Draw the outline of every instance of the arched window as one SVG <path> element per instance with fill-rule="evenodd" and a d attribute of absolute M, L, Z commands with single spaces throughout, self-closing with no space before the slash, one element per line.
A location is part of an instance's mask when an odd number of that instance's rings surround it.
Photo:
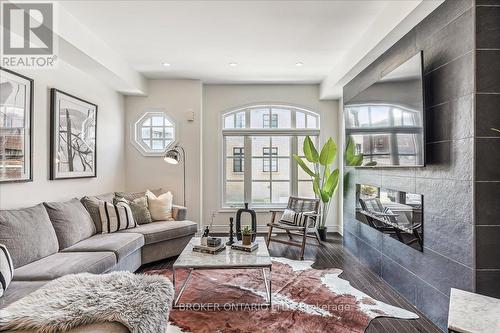
<path fill-rule="evenodd" d="M 165 112 L 159 111 L 148 111 L 135 123 L 134 130 L 134 138 L 133 142 L 137 149 L 145 156 L 160 156 L 175 142 L 176 136 L 176 127 L 175 122 Z"/>
<path fill-rule="evenodd" d="M 280 207 L 285 206 L 290 195 L 297 195 L 305 197 L 314 197 L 311 177 L 298 168 L 296 162 L 292 159 L 293 154 L 304 155 L 302 149 L 305 136 L 309 135 L 317 145 L 319 137 L 320 119 L 319 115 L 311 111 L 296 107 L 283 105 L 252 105 L 252 106 L 236 109 L 223 114 L 222 120 L 223 146 L 223 207 L 239 206 L 245 202 L 249 202 L 255 207 Z"/>

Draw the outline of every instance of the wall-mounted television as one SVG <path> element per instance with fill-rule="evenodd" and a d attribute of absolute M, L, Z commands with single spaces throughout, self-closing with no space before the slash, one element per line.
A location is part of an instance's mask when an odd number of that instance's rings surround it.
<path fill-rule="evenodd" d="M 420 167 L 425 165 L 424 107 L 422 63 L 423 59 L 422 51 L 414 56 L 345 103 L 344 107 L 346 139 L 353 143 L 357 154 L 363 154 L 363 161 L 362 166 L 367 165 L 371 167 Z"/>

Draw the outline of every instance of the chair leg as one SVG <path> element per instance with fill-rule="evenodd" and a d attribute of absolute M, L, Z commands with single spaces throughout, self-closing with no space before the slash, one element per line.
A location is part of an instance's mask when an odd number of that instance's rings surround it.
<path fill-rule="evenodd" d="M 269 249 L 269 245 L 271 241 L 271 238 L 273 226 L 269 226 L 268 235 L 267 239 L 266 240 L 266 244 L 268 249 Z"/>
<path fill-rule="evenodd" d="M 306 242 L 307 237 L 307 233 L 308 232 L 304 231 L 302 243 L 301 250 L 300 260 L 304 260 L 304 254 Z"/>
<path fill-rule="evenodd" d="M 321 245 L 323 245 L 323 243 L 320 238 L 318 229 L 315 229 L 314 233 L 318 243 Z"/>
<path fill-rule="evenodd" d="M 286 232 L 290 240 L 293 240 L 293 238 L 289 230 L 286 230 Z"/>

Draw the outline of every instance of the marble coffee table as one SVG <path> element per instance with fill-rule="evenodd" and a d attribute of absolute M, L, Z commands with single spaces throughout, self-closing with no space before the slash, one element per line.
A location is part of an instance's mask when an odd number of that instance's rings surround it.
<path fill-rule="evenodd" d="M 256 269 L 262 271 L 263 281 L 265 285 L 267 302 L 261 305 L 271 306 L 272 301 L 271 282 L 271 275 L 272 265 L 270 256 L 265 241 L 264 237 L 257 237 L 256 241 L 259 245 L 258 249 L 252 252 L 234 250 L 228 245 L 224 251 L 217 254 L 211 254 L 195 252 L 192 249 L 194 245 L 200 245 L 200 237 L 194 237 L 184 249 L 173 265 L 174 302 L 174 308 L 185 308 L 188 304 L 179 302 L 185 289 L 188 287 L 189 281 L 194 270 L 212 270 L 243 269 Z M 178 294 L 176 287 L 177 282 L 176 271 L 180 269 L 189 271 L 188 277 L 184 280 Z M 231 304 L 231 307 L 246 307 L 250 304 Z M 215 306 L 221 308 L 216 304 L 211 304 L 211 307 Z M 228 239 L 223 239 L 224 243 Z"/>
<path fill-rule="evenodd" d="M 448 322 L 448 331 L 459 333 L 487 333 L 500 332 L 500 299 L 485 296 L 453 288 L 451 287 Z"/>

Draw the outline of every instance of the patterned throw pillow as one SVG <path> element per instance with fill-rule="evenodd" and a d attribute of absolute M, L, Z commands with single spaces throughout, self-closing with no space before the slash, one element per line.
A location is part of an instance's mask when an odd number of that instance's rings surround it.
<path fill-rule="evenodd" d="M 139 191 L 137 192 L 115 192 L 115 196 L 118 197 L 124 198 L 130 201 L 132 201 L 136 199 L 141 198 L 146 196 L 146 191 Z M 151 192 L 157 196 L 159 196 L 164 193 L 163 189 L 161 188 L 157 188 L 159 189 L 150 190 Z"/>
<path fill-rule="evenodd" d="M 127 203 L 123 202 L 119 202 L 115 205 L 108 202 L 101 201 L 99 204 L 99 212 L 100 218 L 102 225 L 102 233 L 112 233 L 117 231 L 126 229 L 135 228 L 137 225 L 135 221 L 130 207 Z"/>
<path fill-rule="evenodd" d="M 14 275 L 14 268 L 12 260 L 9 253 L 4 245 L 0 243 L 0 296 L 1 298 L 4 294 Z"/>
<path fill-rule="evenodd" d="M 148 209 L 148 204 L 146 196 L 135 199 L 136 200 L 130 201 L 122 197 L 114 197 L 114 203 L 116 206 L 119 202 L 123 202 L 129 205 L 131 209 L 134 220 L 139 225 L 150 223 L 152 222 L 152 218 L 150 213 Z"/>
<path fill-rule="evenodd" d="M 285 209 L 280 220 L 281 223 L 290 224 L 288 225 L 302 226 L 305 222 L 306 217 L 301 213 L 296 212 L 290 209 Z"/>
<path fill-rule="evenodd" d="M 390 208 L 386 207 L 384 209 L 384 213 L 387 214 L 394 214 L 392 210 Z"/>

